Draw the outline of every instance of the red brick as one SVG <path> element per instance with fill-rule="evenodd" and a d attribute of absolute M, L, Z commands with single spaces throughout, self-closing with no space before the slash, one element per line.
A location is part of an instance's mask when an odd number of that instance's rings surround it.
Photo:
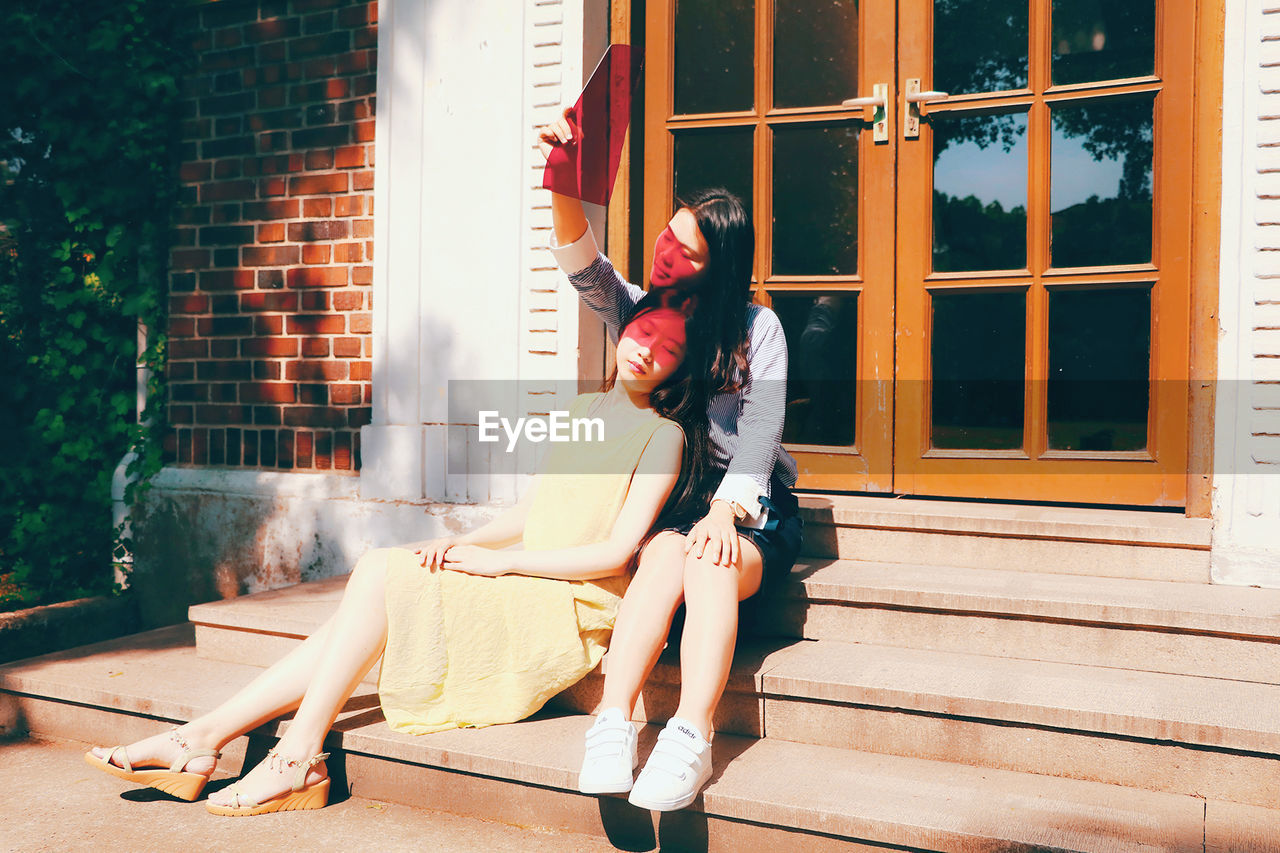
<path fill-rule="evenodd" d="M 263 133 L 259 134 L 258 141 L 257 150 L 261 152 L 283 151 L 289 147 L 289 142 L 288 133 L 284 131 L 274 131 L 276 132 Z"/>
<path fill-rule="evenodd" d="M 178 212 L 177 220 L 180 224 L 191 225 L 207 224 L 210 220 L 211 208 L 207 207 L 191 205 L 190 204 L 181 206 Z"/>
<path fill-rule="evenodd" d="M 347 268 L 343 267 L 329 267 L 317 266 L 293 268 L 288 271 L 287 278 L 289 287 L 340 287 L 349 284 Z"/>
<path fill-rule="evenodd" d="M 296 401 L 296 391 L 294 383 L 241 383 L 240 388 L 241 401 L 248 403 L 292 403 Z"/>
<path fill-rule="evenodd" d="M 260 183 L 260 195 L 265 198 L 285 195 L 287 186 L 286 181 L 283 177 L 263 178 Z"/>
<path fill-rule="evenodd" d="M 212 166 L 210 162 L 204 162 L 197 161 L 182 164 L 179 171 L 180 180 L 189 183 L 196 183 L 208 180 L 211 175 Z M 207 137 L 207 132 L 202 135 Z"/>
<path fill-rule="evenodd" d="M 364 260 L 363 253 L 363 244 L 359 243 L 343 243 L 334 246 L 334 261 L 337 263 L 359 263 Z"/>
<path fill-rule="evenodd" d="M 341 220 L 321 220 L 290 223 L 288 227 L 288 240 L 298 242 L 307 242 L 344 239 L 349 235 L 349 223 Z"/>
<path fill-rule="evenodd" d="M 332 216 L 333 202 L 332 198 L 309 198 L 302 200 L 302 216 L 309 218 L 326 218 Z"/>
<path fill-rule="evenodd" d="M 200 201 L 205 203 L 219 201 L 252 199 L 256 193 L 255 181 L 250 180 L 231 181 L 207 183 L 200 186 Z"/>
<path fill-rule="evenodd" d="M 209 251 L 202 249 L 179 249 L 171 252 L 171 269 L 178 270 L 195 270 L 208 267 L 211 257 Z"/>
<path fill-rule="evenodd" d="M 281 363 L 277 361 L 255 361 L 253 364 L 253 378 L 257 380 L 279 380 L 282 375 Z"/>
<path fill-rule="evenodd" d="M 267 43 L 258 48 L 258 61 L 262 63 L 280 63 L 285 61 L 287 54 L 285 41 Z"/>
<path fill-rule="evenodd" d="M 351 275 L 352 284 L 361 285 L 371 285 L 372 281 L 372 266 L 358 266 L 352 268 Z"/>
<path fill-rule="evenodd" d="M 226 225 L 224 226 L 207 226 L 200 228 L 200 242 L 202 246 L 221 245 L 243 245 L 254 241 L 254 230 L 252 226 Z"/>
<path fill-rule="evenodd" d="M 256 292 L 241 294 L 239 307 L 241 311 L 297 311 L 297 292 L 291 291 L 278 291 L 276 292 Z"/>
<path fill-rule="evenodd" d="M 241 341 L 240 350 L 242 356 L 275 357 L 297 357 L 300 344 L 296 338 L 252 338 Z"/>
<path fill-rule="evenodd" d="M 371 314 L 365 313 L 349 315 L 348 326 L 351 333 L 356 334 L 360 334 L 371 333 Z"/>
<path fill-rule="evenodd" d="M 196 363 L 192 362 L 175 362 L 166 364 L 165 373 L 166 378 L 171 381 L 180 381 L 194 379 Z"/>
<path fill-rule="evenodd" d="M 328 385 L 323 383 L 297 383 L 298 395 L 297 403 L 304 405 L 329 405 Z"/>
<path fill-rule="evenodd" d="M 347 97 L 350 90 L 350 86 L 347 80 L 339 78 L 334 78 L 324 82 L 324 97 L 330 100 L 339 100 Z"/>
<path fill-rule="evenodd" d="M 370 20 L 369 9 L 375 4 L 356 4 L 340 9 L 337 14 L 338 25 L 344 28 L 350 29 L 362 26 Z"/>
<path fill-rule="evenodd" d="M 339 337 L 333 339 L 333 351 L 335 357 L 344 358 L 359 358 L 361 351 L 361 342 L 359 338 Z"/>
<path fill-rule="evenodd" d="M 276 335 L 281 334 L 283 330 L 282 323 L 282 318 L 279 316 L 259 316 L 254 319 L 253 332 L 260 336 Z"/>
<path fill-rule="evenodd" d="M 287 88 L 283 85 L 277 85 L 260 89 L 258 93 L 258 104 L 260 109 L 272 109 L 281 108 L 285 106 L 287 102 Z"/>
<path fill-rule="evenodd" d="M 363 299 L 364 295 L 362 291 L 346 291 L 333 294 L 333 306 L 335 310 L 344 311 L 358 310 L 363 307 Z"/>
<path fill-rule="evenodd" d="M 237 223 L 241 221 L 241 205 L 237 202 L 213 205 L 210 209 L 211 213 L 210 221 L 217 224 L 230 223 Z"/>
<path fill-rule="evenodd" d="M 367 238 L 373 236 L 373 221 L 366 219 L 353 222 L 352 227 L 352 237 Z"/>
<path fill-rule="evenodd" d="M 332 150 L 321 149 L 310 151 L 306 154 L 306 168 L 309 170 L 323 170 L 332 169 L 334 165 L 334 158 Z"/>
<path fill-rule="evenodd" d="M 192 462 L 197 465 L 203 465 L 207 463 L 208 455 L 208 430 L 204 428 L 196 428 L 192 430 Z M 199 416 L 199 407 L 197 407 L 197 419 L 202 420 Z"/>
<path fill-rule="evenodd" d="M 331 11 L 326 11 L 307 16 L 303 21 L 303 29 L 305 34 L 310 35 L 326 33 L 335 29 L 335 14 Z"/>
<path fill-rule="evenodd" d="M 353 47 L 360 49 L 372 49 L 377 47 L 377 31 L 376 27 L 366 27 L 356 30 L 353 34 Z"/>
<path fill-rule="evenodd" d="M 338 470 L 350 470 L 353 464 L 352 443 L 352 437 L 350 433 L 344 431 L 335 433 L 334 438 L 333 467 Z"/>
<path fill-rule="evenodd" d="M 235 267 L 239 266 L 239 247 L 229 247 L 214 249 L 212 266 L 216 268 Z"/>
<path fill-rule="evenodd" d="M 218 405 L 209 404 L 196 406 L 196 418 L 199 423 L 206 424 L 240 424 L 249 422 L 249 410 L 246 406 L 232 405 Z"/>
<path fill-rule="evenodd" d="M 289 58 L 294 61 L 314 57 L 326 57 L 341 53 L 349 49 L 350 41 L 350 36 L 348 32 L 341 30 L 322 35 L 295 39 L 289 42 Z"/>
<path fill-rule="evenodd" d="M 356 50 L 336 57 L 335 73 L 346 75 L 367 72 L 370 68 L 370 52 L 366 50 Z"/>
<path fill-rule="evenodd" d="M 314 464 L 317 469 L 326 470 L 332 468 L 333 452 L 333 436 L 331 432 L 318 430 L 315 434 L 315 460 Z"/>
<path fill-rule="evenodd" d="M 340 361 L 294 361 L 286 363 L 285 370 L 285 378 L 294 381 L 321 381 L 346 380 L 348 376 L 348 363 Z"/>
<path fill-rule="evenodd" d="M 336 193 L 345 193 L 348 189 L 348 181 L 345 173 L 333 174 L 298 176 L 290 179 L 290 195 L 306 195 Z"/>
<path fill-rule="evenodd" d="M 261 430 L 259 433 L 259 467 L 271 468 L 275 467 L 277 446 L 276 443 L 276 430 Z"/>
<path fill-rule="evenodd" d="M 194 318 L 187 317 L 185 318 L 169 318 L 168 333 L 171 338 L 188 338 L 195 337 L 196 333 L 196 322 Z"/>
<path fill-rule="evenodd" d="M 284 287 L 284 271 L 279 269 L 267 269 L 265 270 L 260 270 L 257 277 L 258 287 L 262 289 L 278 289 Z"/>
<path fill-rule="evenodd" d="M 297 200 L 284 200 L 253 202 L 244 203 L 244 218 L 248 220 L 270 220 L 295 218 L 299 216 L 300 206 Z"/>
<path fill-rule="evenodd" d="M 348 144 L 351 140 L 351 130 L 346 124 L 317 127 L 311 127 L 305 130 L 297 130 L 292 133 L 292 146 L 296 149 L 343 146 Z M 345 190 L 345 178 L 342 186 Z"/>
<path fill-rule="evenodd" d="M 282 242 L 285 237 L 285 229 L 283 223 L 273 223 L 258 226 L 257 233 L 257 241 L 261 243 L 267 243 Z"/>
<path fill-rule="evenodd" d="M 238 385 L 234 383 L 218 383 L 209 386 L 209 401 L 217 403 L 233 403 L 237 401 L 237 391 Z"/>
<path fill-rule="evenodd" d="M 225 29 L 214 32 L 214 46 L 222 49 L 238 47 L 243 43 L 242 35 L 238 30 L 230 29 Z"/>
<path fill-rule="evenodd" d="M 244 39 L 253 42 L 267 42 L 297 36 L 300 30 L 300 23 L 298 18 L 287 18 L 283 19 L 266 20 L 244 26 Z"/>
<path fill-rule="evenodd" d="M 251 270 L 219 270 L 199 273 L 200 289 L 206 291 L 231 290 L 239 290 L 252 289 L 254 285 L 254 276 Z"/>
<path fill-rule="evenodd" d="M 208 398 L 208 385 L 204 383 L 172 383 L 170 387 L 170 399 L 175 402 L 206 402 Z"/>
<path fill-rule="evenodd" d="M 374 142 L 375 122 L 372 120 L 357 122 L 354 127 L 354 133 L 355 141 L 360 142 Z"/>
<path fill-rule="evenodd" d="M 201 98 L 198 103 L 201 116 L 206 117 L 231 114 L 241 115 L 255 108 L 256 104 L 256 93 L 248 91 Z"/>
<path fill-rule="evenodd" d="M 352 94 L 358 96 L 373 95 L 376 91 L 376 74 L 371 73 L 354 79 L 352 86 Z M 374 70 L 375 64 L 374 55 L 371 51 L 369 54 L 368 66 L 370 71 Z"/>
<path fill-rule="evenodd" d="M 222 315 L 228 315 L 238 313 L 238 297 L 234 294 L 219 294 L 211 297 L 210 302 L 210 309 L 211 313 Z"/>
<path fill-rule="evenodd" d="M 199 379 L 226 382 L 233 382 L 245 380 L 250 378 L 250 365 L 243 361 L 237 360 L 233 361 L 206 361 L 197 363 Z"/>
<path fill-rule="evenodd" d="M 350 365 L 349 378 L 354 381 L 367 381 L 371 380 L 371 364 L 368 362 L 352 362 Z"/>
<path fill-rule="evenodd" d="M 363 215 L 364 211 L 363 207 L 364 197 L 357 195 L 355 196 L 342 196 L 335 199 L 335 208 L 336 216 L 341 217 L 347 217 Z"/>
<path fill-rule="evenodd" d="M 238 354 L 238 341 L 233 338 L 217 338 L 210 341 L 210 356 L 213 358 L 235 358 Z"/>
<path fill-rule="evenodd" d="M 295 434 L 295 454 L 296 466 L 300 468 L 313 468 L 313 433 L 308 431 L 300 431 Z"/>
<path fill-rule="evenodd" d="M 253 318 L 236 316 L 216 316 L 199 319 L 198 324 L 199 335 L 207 337 L 222 336 L 244 336 L 252 333 Z"/>
<path fill-rule="evenodd" d="M 292 430 L 280 430 L 277 435 L 278 448 L 277 453 L 277 467 L 284 469 L 292 469 L 294 467 L 294 434 Z"/>
<path fill-rule="evenodd" d="M 371 409 L 368 407 L 360 407 L 347 409 L 349 426 L 358 428 L 367 425 L 371 422 Z M 353 444 L 353 451 L 356 461 L 355 463 L 358 467 L 359 449 L 359 438 L 358 433 L 355 436 Z"/>
<path fill-rule="evenodd" d="M 374 174 L 373 170 L 363 171 L 352 173 L 352 191 L 365 191 L 372 190 L 374 186 Z"/>
<path fill-rule="evenodd" d="M 209 301 L 208 296 L 193 294 L 179 296 L 175 295 L 170 297 L 169 304 L 170 314 L 199 314 L 207 312 L 209 308 Z"/>
<path fill-rule="evenodd" d="M 240 178 L 242 174 L 242 167 L 240 159 L 223 159 L 216 162 L 214 167 L 213 178 L 217 180 L 222 180 Z M 238 127 L 229 132 L 239 132 Z"/>
<path fill-rule="evenodd" d="M 346 322 L 343 316 L 337 315 L 295 315 L 288 318 L 287 330 L 290 335 L 343 334 L 346 330 Z"/>
<path fill-rule="evenodd" d="M 330 246 L 326 244 L 309 244 L 302 247 L 302 260 L 304 264 L 328 264 L 330 261 Z"/>
<path fill-rule="evenodd" d="M 351 122 L 367 118 L 372 114 L 370 104 L 364 100 L 359 101 L 350 101 L 340 104 L 338 110 L 338 121 Z"/>
<path fill-rule="evenodd" d="M 329 356 L 329 339 L 323 337 L 319 338 L 306 338 L 302 340 L 301 355 L 305 358 L 324 358 Z"/>
<path fill-rule="evenodd" d="M 331 402 L 336 405 L 357 405 L 361 403 L 362 395 L 361 386 L 357 384 L 335 384 L 329 386 L 330 396 Z"/>
<path fill-rule="evenodd" d="M 251 135 L 240 136 L 211 140 L 204 140 L 200 142 L 200 153 L 204 159 L 216 159 L 224 157 L 249 155 L 255 152 L 255 141 Z"/>
<path fill-rule="evenodd" d="M 366 259 L 370 261 L 374 260 L 374 244 L 371 240 L 364 243 Z"/>
<path fill-rule="evenodd" d="M 247 266 L 278 266 L 298 263 L 300 258 L 300 251 L 298 246 L 259 247 L 253 246 L 243 248 L 243 263 Z"/>
<path fill-rule="evenodd" d="M 346 410 L 341 408 L 320 406 L 289 406 L 284 409 L 283 416 L 283 423 L 288 426 L 339 427 L 345 426 L 349 420 Z"/>
<path fill-rule="evenodd" d="M 328 311 L 330 307 L 329 293 L 322 290 L 301 291 L 300 296 L 301 309 L 305 312 Z"/>
<path fill-rule="evenodd" d="M 347 146 L 335 150 L 334 163 L 338 168 L 356 168 L 365 166 L 365 150 L 364 146 Z"/>

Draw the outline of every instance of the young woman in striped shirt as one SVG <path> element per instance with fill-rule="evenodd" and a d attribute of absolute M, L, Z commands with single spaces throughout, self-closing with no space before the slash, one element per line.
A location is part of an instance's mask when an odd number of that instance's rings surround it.
<path fill-rule="evenodd" d="M 588 735 L 579 784 L 583 793 L 630 793 L 631 803 L 657 811 L 675 810 L 690 805 L 711 775 L 712 717 L 726 685 L 737 635 L 739 603 L 788 575 L 799 551 L 802 525 L 793 494 L 797 465 L 781 446 L 786 395 L 787 349 L 782 326 L 773 311 L 750 300 L 754 234 L 750 217 L 740 200 L 726 191 L 712 188 L 685 198 L 656 242 L 649 285 L 681 299 L 693 296 L 713 339 L 706 368 L 713 469 L 705 485 L 710 500 L 701 518 L 658 520 L 659 531 L 643 547 L 613 632 L 599 714 Z M 625 281 L 598 249 L 579 199 L 553 193 L 554 256 L 585 303 L 604 321 L 612 340 L 617 341 L 620 320 L 645 291 Z M 641 689 L 660 653 L 679 605 L 687 611 L 680 644 L 681 688 L 679 705 L 636 780 L 636 730 L 629 721 Z M 537 134 L 544 156 L 555 146 L 573 142 L 574 129 L 569 112 Z"/>

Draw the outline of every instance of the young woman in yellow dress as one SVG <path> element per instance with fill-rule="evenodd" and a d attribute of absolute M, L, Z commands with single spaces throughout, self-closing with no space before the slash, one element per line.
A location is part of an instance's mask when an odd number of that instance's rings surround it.
<path fill-rule="evenodd" d="M 210 796 L 206 807 L 215 814 L 242 815 L 325 806 L 329 783 L 321 745 L 335 718 L 364 676 L 382 658 L 379 691 L 388 725 L 411 734 L 516 721 L 538 710 L 548 699 L 595 668 L 604 653 L 635 556 L 660 514 L 679 514 L 704 499 L 696 494 L 707 444 L 705 385 L 683 366 L 703 362 L 690 314 L 655 297 L 640 302 L 630 314 L 616 351 L 616 376 L 601 393 L 582 395 L 573 404 L 571 416 L 603 419 L 604 440 L 552 444 L 542 473 L 519 503 L 492 521 L 464 535 L 371 552 L 358 561 L 336 613 L 297 648 L 211 712 L 173 730 L 124 747 L 94 748 L 85 760 L 111 774 L 194 801 L 213 772 L 221 749 L 233 739 L 291 710 L 297 714 L 268 757 L 235 784 Z"/>

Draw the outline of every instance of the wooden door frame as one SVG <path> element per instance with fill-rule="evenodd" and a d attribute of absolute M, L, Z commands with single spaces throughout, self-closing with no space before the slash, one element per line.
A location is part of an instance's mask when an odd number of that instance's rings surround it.
<path fill-rule="evenodd" d="M 1217 352 L 1221 232 L 1222 162 L 1221 137 L 1225 25 L 1225 0 L 1196 0 L 1193 100 L 1191 259 L 1188 421 L 1188 456 L 1185 513 L 1191 517 L 1210 517 L 1214 447 L 1215 380 L 1217 376 Z M 632 131 L 641 155 L 633 159 L 630 148 L 625 151 L 617 191 L 608 211 L 608 244 L 610 256 L 634 278 L 639 278 L 648 262 L 648 248 L 633 245 L 640 236 L 650 203 L 645 197 L 644 208 L 638 211 L 634 203 L 643 199 L 631 190 L 636 182 L 645 187 L 644 175 L 649 155 L 640 141 L 650 112 L 647 96 L 637 99 Z M 665 34 L 652 33 L 646 22 L 646 2 L 668 3 L 672 0 L 611 0 L 611 42 L 665 44 Z M 891 115 L 891 127 L 898 116 Z"/>

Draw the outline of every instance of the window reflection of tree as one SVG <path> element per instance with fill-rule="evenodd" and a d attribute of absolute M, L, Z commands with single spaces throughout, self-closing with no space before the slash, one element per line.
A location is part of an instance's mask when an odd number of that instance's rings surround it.
<path fill-rule="evenodd" d="M 1054 266 L 1130 263 L 1150 260 L 1152 127 L 1149 98 L 1115 98 L 1054 107 L 1053 132 L 1064 139 L 1077 139 L 1095 161 L 1110 159 L 1122 163 L 1122 177 L 1114 198 L 1093 198 L 1055 214 L 1053 228 Z M 936 0 L 934 7 L 934 87 L 958 94 L 1004 91 L 1027 86 L 1027 0 Z M 1154 63 L 1154 3 L 1059 0 L 1053 4 L 1054 72 L 1055 83 L 1120 79 L 1151 73 Z M 1008 258 L 1025 254 L 1025 210 L 1019 206 L 1007 211 L 997 200 L 986 204 L 974 193 L 953 196 L 934 192 L 935 268 L 940 271 L 1008 268 Z M 965 118 L 934 114 L 934 163 L 949 146 L 970 142 L 984 150 L 998 143 L 1007 153 L 1026 131 L 1026 124 L 1014 113 Z M 1070 180 L 1070 176 L 1056 175 L 1054 180 Z"/>

